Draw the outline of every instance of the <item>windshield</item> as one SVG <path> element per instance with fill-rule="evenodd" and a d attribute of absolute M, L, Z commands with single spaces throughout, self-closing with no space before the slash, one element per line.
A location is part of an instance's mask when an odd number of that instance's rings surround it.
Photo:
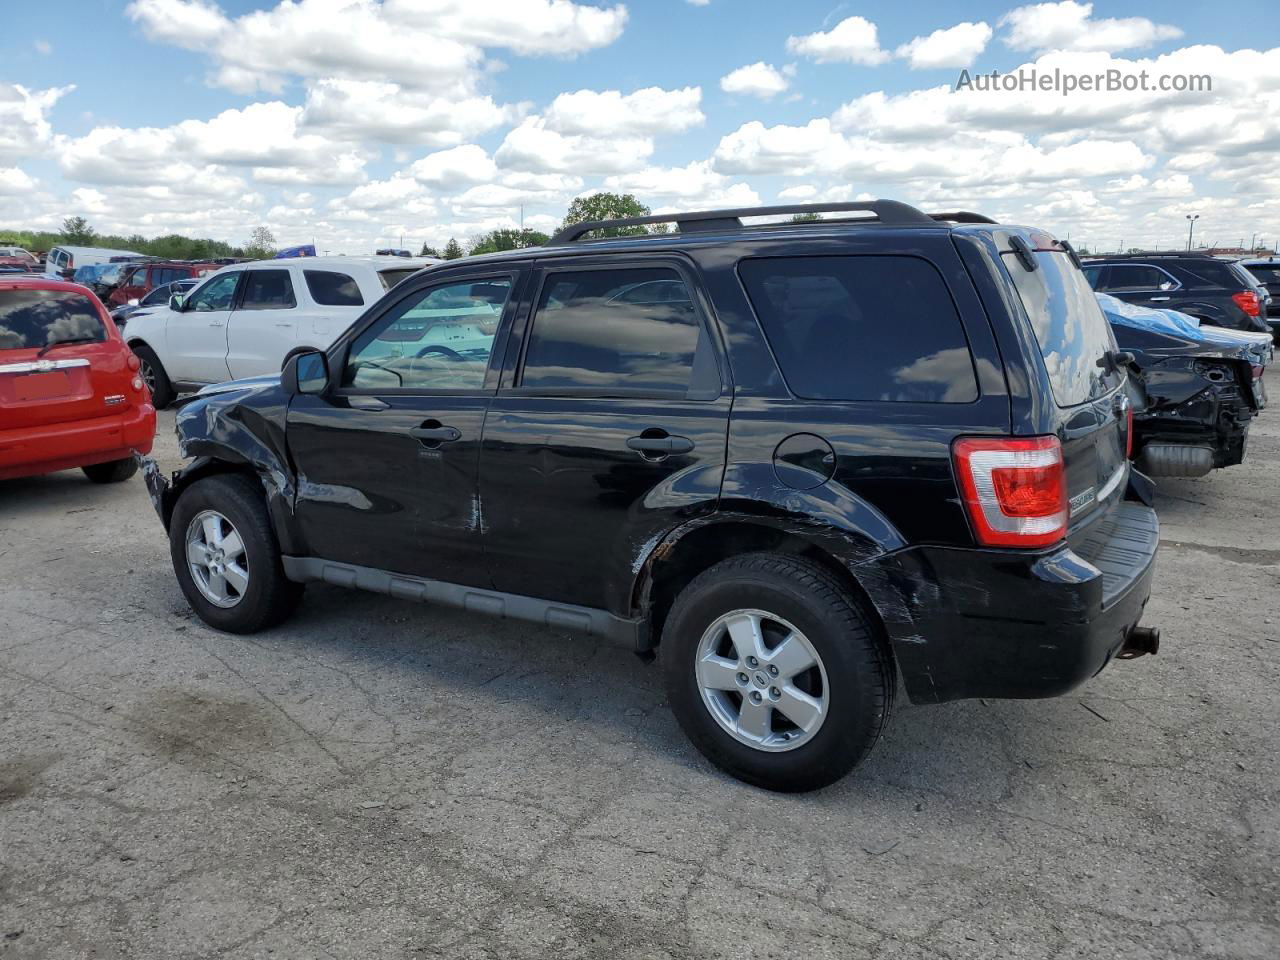
<path fill-rule="evenodd" d="M 52 342 L 74 339 L 106 340 L 106 332 L 97 309 L 86 295 L 69 291 L 20 289 L 0 291 L 0 349 L 40 348 Z"/>
<path fill-rule="evenodd" d="M 1116 348 L 1109 325 L 1081 271 L 1074 266 L 1066 253 L 1036 252 L 1037 269 L 1029 272 L 1012 253 L 1004 254 L 1004 261 L 1032 324 L 1056 402 L 1063 407 L 1074 406 L 1101 397 L 1119 384 L 1121 376 L 1098 363 L 1106 354 Z"/>

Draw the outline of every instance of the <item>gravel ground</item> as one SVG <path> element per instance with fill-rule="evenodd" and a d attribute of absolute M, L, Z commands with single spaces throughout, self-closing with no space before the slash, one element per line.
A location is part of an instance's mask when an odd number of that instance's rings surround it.
<path fill-rule="evenodd" d="M 91 486 L 75 471 L 0 486 L 0 957 L 478 957 L 1135 958 L 1280 956 L 1280 698 L 1278 491 L 1280 410 L 1256 424 L 1247 463 L 1201 480 L 1161 484 L 1162 549 L 1148 621 L 1164 628 L 1161 655 L 1115 665 L 1071 696 L 1051 701 L 902 705 L 870 760 L 837 786 L 805 797 L 769 795 L 719 775 L 685 742 L 665 704 L 658 671 L 629 655 L 575 636 L 313 585 L 297 618 L 256 638 L 219 635 L 194 620 L 175 583 L 164 538 L 139 477 L 122 486 Z M 167 470 L 178 465 L 170 415 L 162 415 L 158 452 Z"/>

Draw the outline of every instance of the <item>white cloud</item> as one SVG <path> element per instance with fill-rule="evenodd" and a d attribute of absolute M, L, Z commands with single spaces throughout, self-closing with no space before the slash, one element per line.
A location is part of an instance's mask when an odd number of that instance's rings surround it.
<path fill-rule="evenodd" d="M 48 40 L 42 39 L 38 39 L 34 41 L 34 47 L 39 54 L 47 56 L 53 53 L 53 46 Z"/>
<path fill-rule="evenodd" d="M 999 25 L 1009 27 L 1004 43 L 1016 50 L 1042 51 L 1059 50 L 1117 52 L 1122 50 L 1147 48 L 1160 42 L 1182 36 L 1182 30 L 1174 26 L 1155 23 L 1144 17 L 1092 19 L 1093 4 L 1063 0 L 1059 2 L 1041 3 L 1020 7 L 1010 11 L 1000 19 Z"/>
<path fill-rule="evenodd" d="M 643 88 L 626 95 L 616 90 L 597 91 L 587 90 L 559 94 L 543 113 L 546 128 L 560 133 L 600 137 L 622 135 L 650 136 L 662 133 L 677 133 L 703 124 L 706 118 L 699 108 L 702 88 L 694 86 L 671 90 L 654 87 Z"/>
<path fill-rule="evenodd" d="M 495 154 L 495 160 L 501 168 L 532 173 L 610 174 L 635 169 L 642 165 L 654 149 L 653 141 L 646 137 L 621 136 L 602 138 L 563 134 L 547 128 L 542 117 L 531 117 L 509 132 Z"/>
<path fill-rule="evenodd" d="M 483 148 L 472 144 L 468 144 L 430 154 L 414 162 L 408 172 L 419 182 L 438 187 L 450 188 L 461 185 L 479 183 L 493 179 L 497 173 L 496 165 Z"/>
<path fill-rule="evenodd" d="M 936 30 L 926 36 L 918 36 L 895 51 L 895 56 L 908 60 L 912 69 L 965 68 L 970 67 L 985 49 L 993 34 L 992 28 L 985 22 L 964 22 L 949 28 Z"/>
<path fill-rule="evenodd" d="M 367 80 L 330 79 L 320 80 L 308 88 L 301 124 L 340 138 L 354 140 L 372 139 L 387 142 L 432 147 L 457 145 L 518 118 L 518 108 L 498 105 L 490 96 L 443 96 L 407 89 L 396 83 Z"/>
<path fill-rule="evenodd" d="M 788 89 L 789 83 L 787 67 L 780 71 L 770 64 L 762 61 L 735 69 L 720 79 L 720 86 L 723 91 L 733 94 L 744 94 L 768 99 Z"/>
<path fill-rule="evenodd" d="M 35 188 L 35 182 L 25 171 L 17 167 L 0 167 L 0 195 L 24 193 Z"/>
<path fill-rule="evenodd" d="M 869 66 L 881 65 L 891 56 L 880 48 L 875 24 L 859 16 L 852 16 L 843 20 L 829 31 L 800 36 L 790 36 L 787 41 L 787 50 L 792 53 L 809 57 L 820 63 L 846 62 Z"/>
<path fill-rule="evenodd" d="M 377 80 L 442 94 L 469 95 L 485 62 L 484 48 L 499 48 L 525 55 L 571 56 L 614 42 L 628 18 L 625 7 L 596 8 L 561 0 L 414 0 L 285 0 L 274 7 L 231 18 L 207 0 L 133 0 L 126 11 L 149 38 L 211 56 L 217 69 L 212 81 L 237 92 L 281 91 L 287 77 Z"/>
<path fill-rule="evenodd" d="M 38 154 L 51 142 L 53 134 L 48 115 L 59 99 L 75 89 L 71 86 L 35 90 L 16 84 L 0 83 L 0 161 L 17 159 Z"/>

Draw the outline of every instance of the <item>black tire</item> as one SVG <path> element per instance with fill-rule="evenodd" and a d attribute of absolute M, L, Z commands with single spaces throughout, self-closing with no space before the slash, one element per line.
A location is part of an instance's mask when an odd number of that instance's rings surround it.
<path fill-rule="evenodd" d="M 303 592 L 303 586 L 286 578 L 281 564 L 279 547 L 271 526 L 261 486 L 254 480 L 242 474 L 218 474 L 197 481 L 182 491 L 174 507 L 169 530 L 172 563 L 180 586 L 195 613 L 209 626 L 231 633 L 250 634 L 280 623 L 295 610 Z M 234 607 L 221 607 L 207 600 L 196 584 L 186 558 L 188 528 L 194 518 L 204 510 L 218 511 L 233 525 L 243 541 L 249 579 L 247 588 Z"/>
<path fill-rule="evenodd" d="M 839 583 L 820 566 L 791 556 L 760 553 L 725 560 L 700 574 L 678 595 L 665 624 L 660 649 L 669 701 L 682 728 L 699 751 L 722 770 L 748 783 L 775 791 L 798 792 L 822 788 L 840 779 L 862 760 L 877 741 L 891 712 L 896 680 L 889 653 L 870 617 Z M 740 609 L 765 611 L 784 619 L 803 633 L 817 653 L 826 675 L 827 714 L 815 732 L 799 746 L 774 753 L 743 743 L 722 728 L 705 704 L 695 670 L 698 647 L 705 632 L 720 617 Z"/>
<path fill-rule="evenodd" d="M 161 363 L 152 349 L 143 344 L 132 348 L 142 365 L 140 373 L 144 381 L 151 385 L 152 404 L 158 410 L 163 409 L 170 405 L 177 395 Z"/>
<path fill-rule="evenodd" d="M 122 482 L 134 476 L 138 469 L 137 462 L 132 457 L 123 459 L 85 466 L 81 468 L 85 475 L 91 482 L 101 484 Z"/>

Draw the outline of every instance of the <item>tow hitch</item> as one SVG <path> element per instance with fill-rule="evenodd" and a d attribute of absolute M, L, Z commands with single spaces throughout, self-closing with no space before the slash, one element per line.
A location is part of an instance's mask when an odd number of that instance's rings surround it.
<path fill-rule="evenodd" d="M 1134 659 L 1147 654 L 1154 655 L 1158 653 L 1160 642 L 1160 629 L 1156 627 L 1147 627 L 1137 626 L 1132 629 L 1127 636 L 1124 644 L 1117 655 L 1117 659 Z"/>

